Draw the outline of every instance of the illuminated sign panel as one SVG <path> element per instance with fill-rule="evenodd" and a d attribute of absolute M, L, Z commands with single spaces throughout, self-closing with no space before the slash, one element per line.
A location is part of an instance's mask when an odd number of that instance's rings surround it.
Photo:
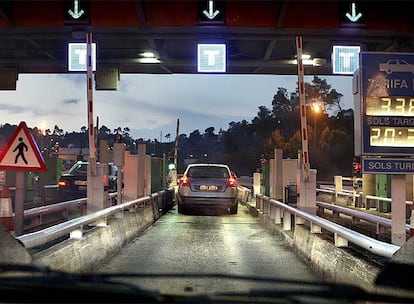
<path fill-rule="evenodd" d="M 404 158 L 399 159 L 371 158 L 367 157 L 362 159 L 362 163 L 363 163 L 362 167 L 364 168 L 364 173 L 379 174 L 414 174 L 414 159 Z"/>
<path fill-rule="evenodd" d="M 366 53 L 362 52 L 360 58 L 361 73 L 362 107 L 362 155 L 390 156 L 414 156 L 414 54 L 388 53 Z"/>
<path fill-rule="evenodd" d="M 86 47 L 87 49 L 87 43 L 68 43 L 68 71 L 87 71 L 87 58 L 86 54 L 87 52 Z M 93 71 L 96 71 L 96 43 L 92 43 L 92 49 L 91 47 L 92 55 L 92 65 Z"/>
<path fill-rule="evenodd" d="M 347 74 L 351 75 L 358 69 L 359 65 L 359 60 L 360 46 L 333 46 L 332 58 L 333 74 Z"/>
<path fill-rule="evenodd" d="M 226 72 L 226 44 L 198 44 L 197 55 L 198 61 L 197 59 L 197 64 L 198 72 L 215 73 Z"/>

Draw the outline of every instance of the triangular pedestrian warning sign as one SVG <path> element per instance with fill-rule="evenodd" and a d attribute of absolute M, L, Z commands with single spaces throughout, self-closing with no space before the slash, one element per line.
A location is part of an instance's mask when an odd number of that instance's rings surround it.
<path fill-rule="evenodd" d="M 25 171 L 36 172 L 47 171 L 46 165 L 43 157 L 32 135 L 29 131 L 25 122 L 21 122 L 9 140 L 6 147 L 0 155 L 0 170 L 8 170 Z"/>

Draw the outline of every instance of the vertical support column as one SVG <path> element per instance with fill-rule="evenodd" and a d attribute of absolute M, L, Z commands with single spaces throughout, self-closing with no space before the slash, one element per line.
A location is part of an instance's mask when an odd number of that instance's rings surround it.
<path fill-rule="evenodd" d="M 166 156 L 164 152 L 162 159 L 162 189 L 166 189 L 167 187 L 167 169 L 166 167 L 167 165 Z"/>
<path fill-rule="evenodd" d="M 306 107 L 305 92 L 304 71 L 302 57 L 302 37 L 297 35 L 296 39 L 297 55 L 298 79 L 300 105 L 301 125 L 302 152 L 303 172 L 303 182 L 308 183 L 310 179 L 310 169 L 308 147 L 308 133 L 307 128 Z"/>
<path fill-rule="evenodd" d="M 313 169 L 309 171 L 310 175 L 309 180 L 307 183 L 302 183 L 301 186 L 300 194 L 298 202 L 298 208 L 311 214 L 316 214 L 316 182 L 317 170 Z"/>
<path fill-rule="evenodd" d="M 274 190 L 275 188 L 274 194 L 274 198 L 277 200 L 282 201 L 283 199 L 284 194 L 283 179 L 283 150 L 279 149 L 275 149 L 274 153 L 275 155 L 275 177 Z"/>
<path fill-rule="evenodd" d="M 281 224 L 281 217 L 282 219 L 281 213 L 281 209 L 280 207 L 276 207 L 275 210 L 275 221 L 274 219 L 275 224 Z"/>
<path fill-rule="evenodd" d="M 284 210 L 283 213 L 283 230 L 287 231 L 291 230 L 292 225 L 291 222 L 291 213 L 287 212 L 289 211 Z"/>
<path fill-rule="evenodd" d="M 406 241 L 406 231 L 405 227 L 406 223 L 406 192 L 405 187 L 406 187 L 404 175 L 392 175 L 391 180 L 391 194 L 392 198 L 391 209 L 391 217 L 392 221 L 391 234 L 391 240 L 392 244 L 399 245 L 403 245 Z"/>
<path fill-rule="evenodd" d="M 370 206 L 366 199 L 366 198 L 367 195 L 371 195 L 375 196 L 376 194 L 376 178 L 374 174 L 363 174 L 362 177 L 362 193 L 363 191 L 362 203 L 365 204 L 365 208 L 369 210 Z"/>
<path fill-rule="evenodd" d="M 122 143 L 114 143 L 113 152 L 113 162 L 117 167 L 118 168 L 117 175 L 117 204 L 122 204 L 123 182 L 123 169 L 125 161 L 125 145 Z"/>
<path fill-rule="evenodd" d="M 271 198 L 275 198 L 275 193 L 276 191 L 275 186 L 276 174 L 275 159 L 270 159 L 269 162 L 269 183 L 270 187 L 269 192 L 269 197 Z"/>
<path fill-rule="evenodd" d="M 109 204 L 108 199 L 108 192 L 104 190 L 104 177 L 106 173 L 107 164 L 97 164 L 96 169 L 95 175 L 90 175 L 90 179 L 91 183 L 88 182 L 87 192 L 88 196 L 87 207 L 87 213 L 93 213 L 108 207 Z M 90 171 L 91 166 L 88 166 Z"/>
<path fill-rule="evenodd" d="M 261 184 L 261 174 L 259 173 L 253 173 L 253 194 L 254 198 L 257 194 L 260 194 Z"/>
<path fill-rule="evenodd" d="M 151 195 L 152 191 L 151 187 L 152 181 L 152 158 L 150 155 L 146 155 L 145 172 L 145 196 Z"/>
<path fill-rule="evenodd" d="M 343 191 L 343 183 L 342 176 L 334 176 L 334 180 L 335 194 L 335 200 L 338 196 L 338 193 Z"/>
<path fill-rule="evenodd" d="M 94 126 L 93 105 L 93 80 L 92 57 L 92 33 L 86 33 L 86 45 L 87 67 L 87 99 L 88 121 L 89 145 L 89 159 L 90 171 L 91 175 L 96 175 L 96 153 L 95 130 Z"/>
<path fill-rule="evenodd" d="M 139 198 L 145 196 L 145 180 L 146 174 L 145 170 L 146 166 L 146 146 L 145 144 L 141 144 L 139 145 L 138 146 L 138 170 L 137 191 L 137 197 Z"/>
<path fill-rule="evenodd" d="M 178 153 L 179 135 L 179 119 L 177 119 L 176 130 L 175 148 L 174 149 L 174 162 L 175 170 L 178 170 Z M 174 187 L 175 186 L 177 185 L 177 179 L 175 179 Z"/>
<path fill-rule="evenodd" d="M 25 172 L 21 171 L 16 171 L 16 181 L 15 204 L 15 236 L 19 236 L 23 234 L 24 229 L 23 224 L 24 226 L 24 205 L 26 189 Z"/>

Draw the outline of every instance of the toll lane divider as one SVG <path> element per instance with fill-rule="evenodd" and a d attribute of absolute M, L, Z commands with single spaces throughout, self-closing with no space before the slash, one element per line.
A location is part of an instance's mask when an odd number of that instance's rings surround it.
<path fill-rule="evenodd" d="M 382 233 L 382 227 L 391 228 L 392 222 L 390 219 L 360 211 L 340 206 L 318 201 L 317 200 L 316 204 L 318 208 L 323 212 L 324 208 L 325 209 L 331 210 L 337 213 L 346 215 L 351 216 L 353 220 L 363 220 L 371 223 L 376 224 L 376 234 Z M 410 228 L 410 224 L 406 224 L 406 231 L 409 232 Z"/>
<path fill-rule="evenodd" d="M 348 241 L 376 255 L 384 257 L 391 258 L 396 251 L 400 249 L 400 247 L 395 245 L 379 241 L 357 232 L 324 219 L 312 214 L 303 211 L 263 195 L 259 194 L 256 197 L 256 209 L 263 214 L 267 214 L 272 219 L 274 219 L 274 224 L 283 224 L 283 230 L 292 230 L 292 224 L 291 216 L 295 215 L 295 225 L 300 225 L 307 221 L 310 227 L 311 234 L 322 233 L 322 228 L 334 234 L 335 247 L 348 247 Z"/>
<path fill-rule="evenodd" d="M 97 223 L 102 220 L 106 220 L 109 216 L 121 214 L 126 210 L 129 210 L 145 204 L 151 203 L 155 200 L 157 200 L 161 195 L 165 201 L 167 195 L 165 190 L 151 195 L 140 198 L 118 205 L 113 206 L 93 213 L 76 218 L 70 220 L 47 228 L 42 230 L 17 237 L 24 245 L 26 249 L 28 249 L 43 245 L 66 235 L 68 235 L 73 239 L 77 239 L 82 238 L 83 232 L 83 227 L 93 223 Z M 66 204 L 62 203 L 58 208 L 62 208 L 69 204 L 76 204 L 80 203 L 78 199 L 73 201 L 65 202 Z"/>

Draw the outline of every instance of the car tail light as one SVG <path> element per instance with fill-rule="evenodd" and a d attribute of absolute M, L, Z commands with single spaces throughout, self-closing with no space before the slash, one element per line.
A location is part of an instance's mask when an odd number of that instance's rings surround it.
<path fill-rule="evenodd" d="M 69 183 L 66 181 L 59 181 L 58 184 L 59 187 L 65 187 L 69 186 Z"/>
<path fill-rule="evenodd" d="M 227 182 L 227 186 L 230 188 L 232 188 L 236 187 L 236 179 L 232 177 L 230 177 Z"/>
<path fill-rule="evenodd" d="M 180 178 L 180 182 L 181 186 L 185 186 L 188 187 L 189 185 L 189 180 L 187 176 L 184 176 Z"/>

